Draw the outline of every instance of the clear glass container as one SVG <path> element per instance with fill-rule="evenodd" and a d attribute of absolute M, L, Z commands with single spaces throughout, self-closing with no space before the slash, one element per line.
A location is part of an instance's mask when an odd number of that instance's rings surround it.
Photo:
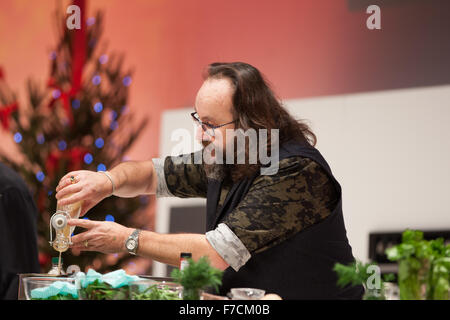
<path fill-rule="evenodd" d="M 180 284 L 171 282 L 161 281 L 157 281 L 149 279 L 131 282 L 129 286 L 131 300 L 181 300 L 182 298 L 183 288 Z"/>
<path fill-rule="evenodd" d="M 23 286 L 25 294 L 25 296 L 27 300 L 32 300 L 31 291 L 38 288 L 50 287 L 49 286 L 58 281 L 68 282 L 72 284 L 75 284 L 75 278 L 52 277 L 50 276 L 31 276 L 33 277 L 29 277 L 23 278 Z M 78 299 L 74 297 L 73 297 L 72 298 L 76 300 Z"/>
<path fill-rule="evenodd" d="M 230 292 L 229 297 L 233 300 L 259 300 L 263 298 L 265 294 L 265 291 L 260 289 L 248 288 L 234 288 L 230 290 Z"/>
<path fill-rule="evenodd" d="M 59 205 L 59 200 L 58 200 L 56 212 L 52 217 L 50 221 L 50 228 L 54 227 L 56 236 L 54 240 L 51 239 L 51 243 L 54 249 L 59 252 L 63 252 L 67 251 L 71 243 L 71 236 L 76 226 L 69 226 L 67 223 L 69 219 L 78 219 L 80 215 L 81 211 L 82 201 L 67 205 Z M 61 199 L 64 199 L 71 196 L 73 194 L 70 194 L 65 197 Z"/>

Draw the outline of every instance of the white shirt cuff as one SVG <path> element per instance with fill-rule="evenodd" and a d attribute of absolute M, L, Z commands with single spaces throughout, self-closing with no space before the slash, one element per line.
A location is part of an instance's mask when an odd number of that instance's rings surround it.
<path fill-rule="evenodd" d="M 251 257 L 250 253 L 239 238 L 235 234 L 226 224 L 222 223 L 217 226 L 215 230 L 210 231 L 206 233 L 206 238 L 211 245 L 226 262 L 237 272 Z"/>
<path fill-rule="evenodd" d="M 155 158 L 152 159 L 152 160 L 155 170 L 157 177 L 157 184 L 156 197 L 174 197 L 174 196 L 170 191 L 167 186 L 167 185 L 164 172 L 164 165 L 165 159 Z"/>

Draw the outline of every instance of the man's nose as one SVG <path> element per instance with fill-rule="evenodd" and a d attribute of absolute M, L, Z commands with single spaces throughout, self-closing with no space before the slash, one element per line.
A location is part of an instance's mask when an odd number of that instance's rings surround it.
<path fill-rule="evenodd" d="M 204 132 L 201 126 L 197 126 L 196 133 L 195 137 L 197 141 L 201 142 L 200 143 L 204 141 L 211 141 L 213 140 L 211 136 L 210 136 Z"/>

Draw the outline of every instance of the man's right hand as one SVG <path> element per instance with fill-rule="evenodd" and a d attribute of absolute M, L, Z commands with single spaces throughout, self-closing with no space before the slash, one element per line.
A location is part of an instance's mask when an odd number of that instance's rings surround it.
<path fill-rule="evenodd" d="M 60 180 L 56 190 L 56 199 L 58 200 L 58 204 L 63 205 L 68 205 L 79 201 L 83 201 L 82 208 L 80 216 L 84 216 L 88 210 L 89 210 L 101 201 L 110 195 L 112 191 L 112 184 L 108 177 L 104 173 L 85 170 L 78 171 L 73 171 L 68 173 Z M 73 175 L 75 183 L 72 183 L 71 178 Z"/>

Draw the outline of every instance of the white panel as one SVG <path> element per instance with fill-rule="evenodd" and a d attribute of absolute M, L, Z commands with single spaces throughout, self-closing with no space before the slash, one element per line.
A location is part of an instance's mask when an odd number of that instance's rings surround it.
<path fill-rule="evenodd" d="M 297 118 L 308 119 L 318 138 L 318 148 L 329 163 L 336 177 L 343 187 L 343 208 L 349 239 L 356 257 L 362 260 L 367 260 L 368 250 L 368 234 L 372 231 L 401 230 L 405 228 L 434 229 L 450 228 L 450 214 L 447 202 L 450 192 L 450 86 L 408 89 L 285 101 L 286 106 Z M 194 132 L 190 113 L 193 109 L 188 108 L 168 111 L 163 114 L 160 153 L 167 156 L 178 142 L 170 140 L 174 129 L 183 128 L 190 130 L 192 141 Z"/>
<path fill-rule="evenodd" d="M 450 192 L 450 86 L 409 89 L 288 101 L 287 108 L 298 118 L 308 118 L 318 138 L 318 148 L 327 160 L 343 188 L 343 206 L 348 235 L 356 257 L 367 261 L 368 251 L 368 234 L 372 231 L 404 230 L 404 228 L 439 229 L 450 228 L 450 212 L 447 202 Z"/>

